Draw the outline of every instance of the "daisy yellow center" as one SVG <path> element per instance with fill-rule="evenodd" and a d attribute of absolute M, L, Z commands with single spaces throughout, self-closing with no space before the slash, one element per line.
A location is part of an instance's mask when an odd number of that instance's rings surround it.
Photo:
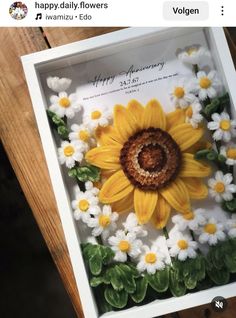
<path fill-rule="evenodd" d="M 110 225 L 111 221 L 110 217 L 105 215 L 101 215 L 99 218 L 99 225 L 104 228 Z"/>
<path fill-rule="evenodd" d="M 188 118 L 192 118 L 193 114 L 193 110 L 191 106 L 189 106 L 186 110 L 186 115 Z"/>
<path fill-rule="evenodd" d="M 215 224 L 209 223 L 204 226 L 204 231 L 209 234 L 215 234 L 215 233 L 217 229 Z"/>
<path fill-rule="evenodd" d="M 86 199 L 82 199 L 81 201 L 80 199 L 78 206 L 81 211 L 86 212 L 87 211 L 89 207 L 89 203 Z"/>
<path fill-rule="evenodd" d="M 206 89 L 208 89 L 211 85 L 212 84 L 211 80 L 207 77 L 202 77 L 200 80 L 199 84 L 201 88 Z"/>
<path fill-rule="evenodd" d="M 90 136 L 88 132 L 89 131 L 83 130 L 81 130 L 78 135 L 79 135 L 79 139 L 85 142 L 88 141 L 88 140 Z"/>
<path fill-rule="evenodd" d="M 130 248 L 130 243 L 126 240 L 121 240 L 119 243 L 118 248 L 119 246 L 120 251 L 124 252 L 128 252 Z"/>
<path fill-rule="evenodd" d="M 145 262 L 149 264 L 151 264 L 155 263 L 157 258 L 155 253 L 149 252 L 151 253 L 147 253 L 145 256 Z"/>
<path fill-rule="evenodd" d="M 191 49 L 190 47 L 187 51 L 187 54 L 190 56 L 194 53 L 198 51 L 197 48 L 193 47 Z"/>
<path fill-rule="evenodd" d="M 69 99 L 66 97 L 64 97 L 59 100 L 59 105 L 64 108 L 68 108 L 69 107 L 71 103 Z"/>
<path fill-rule="evenodd" d="M 176 87 L 174 91 L 174 96 L 177 98 L 183 98 L 185 94 L 185 92 L 183 88 L 184 87 Z"/>
<path fill-rule="evenodd" d="M 218 193 L 223 193 L 225 190 L 225 186 L 223 182 L 217 182 L 214 187 L 214 190 Z"/>
<path fill-rule="evenodd" d="M 67 157 L 69 157 L 73 155 L 75 151 L 73 147 L 71 146 L 66 146 L 64 149 L 64 155 Z"/>
<path fill-rule="evenodd" d="M 227 131 L 231 128 L 231 124 L 229 120 L 223 119 L 225 120 L 221 120 L 220 124 L 220 128 L 225 131 Z"/>
<path fill-rule="evenodd" d="M 228 158 L 236 160 L 236 148 L 229 148 L 226 153 L 226 154 Z"/>
<path fill-rule="evenodd" d="M 192 212 L 188 212 L 190 213 L 183 214 L 183 218 L 187 220 L 193 220 L 194 218 L 194 213 Z"/>
<path fill-rule="evenodd" d="M 178 244 L 178 247 L 182 250 L 184 250 L 188 248 L 188 242 L 185 240 L 179 240 L 177 244 Z"/>
<path fill-rule="evenodd" d="M 156 190 L 167 185 L 176 178 L 181 162 L 181 154 L 179 146 L 177 144 L 168 133 L 158 128 L 149 128 L 140 131 L 130 137 L 123 147 L 120 152 L 120 162 L 124 172 L 132 184 L 143 190 Z"/>
<path fill-rule="evenodd" d="M 97 109 L 95 112 L 94 110 L 91 114 L 91 119 L 95 120 L 100 118 L 102 115 L 103 114 L 99 111 Z"/>

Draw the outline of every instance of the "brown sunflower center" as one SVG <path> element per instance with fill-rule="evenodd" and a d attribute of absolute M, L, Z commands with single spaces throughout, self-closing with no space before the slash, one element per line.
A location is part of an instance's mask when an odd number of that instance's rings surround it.
<path fill-rule="evenodd" d="M 124 172 L 128 178 L 136 187 L 147 190 L 156 190 L 166 186 L 176 178 L 181 162 L 181 152 L 178 145 L 168 133 L 158 128 L 151 128 L 153 127 L 139 131 L 139 132 L 130 137 L 123 147 L 120 154 L 120 162 Z"/>

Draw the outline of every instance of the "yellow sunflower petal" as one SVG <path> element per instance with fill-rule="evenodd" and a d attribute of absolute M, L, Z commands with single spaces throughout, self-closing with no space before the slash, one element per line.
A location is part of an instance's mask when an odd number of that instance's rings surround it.
<path fill-rule="evenodd" d="M 200 179 L 196 178 L 184 178 L 183 181 L 189 193 L 190 198 L 193 199 L 203 199 L 207 197 L 208 193 L 208 189 L 206 185 Z"/>
<path fill-rule="evenodd" d="M 202 162 L 198 161 L 194 159 L 194 155 L 189 153 L 183 153 L 182 156 L 182 161 L 181 168 L 179 174 L 180 177 L 193 177 L 200 178 L 209 176 L 211 173 L 211 167 L 208 165 Z"/>
<path fill-rule="evenodd" d="M 89 163 L 103 169 L 112 169 L 116 170 L 120 169 L 120 158 L 119 160 L 121 145 L 120 147 L 116 146 L 102 146 L 100 147 L 94 148 L 87 152 L 85 158 Z"/>
<path fill-rule="evenodd" d="M 182 213 L 186 213 L 190 211 L 190 207 L 189 194 L 187 189 L 183 181 L 179 178 L 178 178 L 174 181 L 168 186 L 160 190 L 159 190 L 164 199 L 177 211 Z"/>
<path fill-rule="evenodd" d="M 158 198 L 158 194 L 157 192 L 149 191 L 143 191 L 140 189 L 136 188 L 134 191 L 134 206 L 135 212 L 139 222 L 139 224 L 143 224 L 147 223 L 150 219 L 153 213 L 157 203 Z"/>
<path fill-rule="evenodd" d="M 152 220 L 154 224 L 157 229 L 163 229 L 166 225 L 168 221 L 170 215 L 171 209 L 171 207 L 165 199 L 160 195 L 158 198 L 157 204 L 152 217 Z"/>
<path fill-rule="evenodd" d="M 168 132 L 177 143 L 180 147 L 182 151 L 183 151 L 195 144 L 198 140 L 200 140 L 204 133 L 204 129 L 199 127 L 199 128 L 194 129 L 191 124 L 185 123 L 178 125 L 170 129 Z"/>
<path fill-rule="evenodd" d="M 125 198 L 124 198 L 118 201 L 111 204 L 113 212 L 114 211 L 120 213 L 127 212 L 131 212 L 129 211 L 133 210 L 133 201 L 134 194 L 132 190 Z"/>
<path fill-rule="evenodd" d="M 96 129 L 95 134 L 95 136 L 99 144 L 103 146 L 116 145 L 121 145 L 123 144 L 121 139 L 118 135 L 113 127 L 109 125 L 109 126 L 104 127 L 100 126 Z"/>
<path fill-rule="evenodd" d="M 99 198 L 102 203 L 109 204 L 120 200 L 124 198 L 130 194 L 133 191 L 134 187 L 127 178 L 122 170 L 119 170 L 108 179 L 104 184 L 99 194 Z"/>
<path fill-rule="evenodd" d="M 156 128 L 160 128 L 164 130 L 166 129 L 166 117 L 161 105 L 157 100 L 154 99 L 149 101 L 145 108 L 141 123 L 141 128 L 145 129 L 146 128 L 152 127 Z"/>
<path fill-rule="evenodd" d="M 132 113 L 135 118 L 137 122 L 138 124 L 143 116 L 144 112 L 144 107 L 136 100 L 131 100 L 128 104 L 127 109 Z"/>
<path fill-rule="evenodd" d="M 114 124 L 115 130 L 117 133 L 120 139 L 123 143 L 127 141 L 130 136 L 134 134 L 137 130 L 139 128 L 136 120 L 133 114 L 127 109 L 121 105 L 116 105 L 114 108 Z"/>
<path fill-rule="evenodd" d="M 167 123 L 166 130 L 169 130 L 170 128 L 180 124 L 185 123 L 185 113 L 183 109 L 177 109 L 174 111 L 166 114 L 166 121 Z"/>

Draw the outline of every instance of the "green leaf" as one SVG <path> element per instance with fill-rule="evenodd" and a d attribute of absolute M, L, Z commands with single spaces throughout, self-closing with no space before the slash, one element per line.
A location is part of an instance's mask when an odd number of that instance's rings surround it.
<path fill-rule="evenodd" d="M 99 277 L 92 277 L 92 279 L 90 281 L 90 286 L 92 287 L 96 287 L 104 283 L 103 277 L 101 276 L 97 276 Z"/>
<path fill-rule="evenodd" d="M 222 203 L 222 207 L 225 211 L 233 213 L 236 213 L 236 198 L 235 198 L 230 201 L 225 201 Z"/>
<path fill-rule="evenodd" d="M 215 268 L 211 269 L 213 270 L 207 270 L 207 272 L 211 280 L 217 285 L 224 285 L 228 283 L 229 281 L 230 276 L 229 271 L 225 268 L 219 270 Z"/>
<path fill-rule="evenodd" d="M 226 254 L 224 260 L 224 262 L 227 268 L 230 272 L 231 273 L 236 273 L 236 251 L 232 251 L 232 254 Z"/>
<path fill-rule="evenodd" d="M 210 150 L 206 157 L 207 159 L 211 161 L 215 161 L 218 157 L 218 155 L 216 151 L 212 149 L 211 152 Z"/>
<path fill-rule="evenodd" d="M 206 115 L 208 117 L 210 117 L 212 114 L 217 112 L 220 106 L 220 100 L 218 98 L 214 98 L 216 99 L 213 99 L 211 103 L 206 106 L 203 111 Z"/>
<path fill-rule="evenodd" d="M 152 275 L 148 274 L 146 275 L 149 285 L 155 290 L 160 293 L 164 292 L 168 289 L 169 285 L 169 267 L 166 267 L 165 269 L 158 271 L 154 274 Z"/>
<path fill-rule="evenodd" d="M 139 303 L 143 301 L 146 295 L 147 288 L 148 284 L 147 279 L 145 277 L 141 277 L 136 280 L 136 289 L 134 293 L 132 294 L 131 295 L 132 300 L 136 303 Z"/>
<path fill-rule="evenodd" d="M 206 158 L 210 151 L 209 149 L 202 149 L 204 150 L 200 150 L 195 153 L 194 158 L 197 160 L 206 159 Z"/>
<path fill-rule="evenodd" d="M 196 275 L 190 274 L 192 275 L 188 275 L 186 278 L 185 276 L 184 283 L 187 289 L 191 289 L 190 290 L 195 288 L 197 284 L 197 280 Z"/>
<path fill-rule="evenodd" d="M 225 163 L 226 159 L 226 157 L 224 155 L 220 154 L 218 156 L 218 161 L 221 163 Z"/>
<path fill-rule="evenodd" d="M 176 272 L 177 271 L 173 269 L 175 268 L 171 268 L 170 273 L 170 290 L 173 296 L 177 297 L 185 295 L 186 291 L 186 288 L 184 283 L 180 281 L 179 282 L 178 276 Z"/>
<path fill-rule="evenodd" d="M 122 280 L 120 276 L 120 273 L 117 267 L 117 266 L 114 267 L 109 269 L 109 276 L 111 284 L 114 290 L 120 291 L 124 289 L 123 281 Z"/>
<path fill-rule="evenodd" d="M 103 246 L 101 251 L 102 253 L 103 264 L 106 265 L 110 263 L 113 259 L 115 254 L 113 250 L 109 247 Z"/>
<path fill-rule="evenodd" d="M 102 257 L 101 250 L 100 248 L 96 248 L 93 255 L 89 257 L 89 267 L 92 274 L 96 276 L 100 274 L 102 270 Z"/>
<path fill-rule="evenodd" d="M 76 178 L 77 176 L 77 169 L 75 168 L 71 168 L 70 170 L 69 168 L 68 175 L 70 177 L 72 177 Z"/>
<path fill-rule="evenodd" d="M 79 181 L 83 182 L 89 181 L 96 182 L 100 180 L 100 169 L 94 166 L 90 165 L 84 165 L 86 166 L 81 166 L 77 168 L 77 175 L 76 175 Z"/>
<path fill-rule="evenodd" d="M 128 295 L 126 291 L 124 290 L 120 291 L 116 291 L 111 287 L 106 287 L 104 294 L 106 301 L 112 306 L 116 308 L 122 309 L 123 308 L 127 305 L 128 297 Z"/>
<path fill-rule="evenodd" d="M 136 284 L 133 276 L 126 270 L 124 270 L 123 264 L 120 264 L 115 266 L 117 273 L 119 273 L 120 280 L 122 281 L 124 288 L 125 289 L 127 293 L 131 293 L 135 292 L 136 288 Z"/>
<path fill-rule="evenodd" d="M 64 139 L 68 139 L 69 132 L 67 128 L 68 127 L 62 126 L 58 126 L 57 131 L 60 136 Z"/>

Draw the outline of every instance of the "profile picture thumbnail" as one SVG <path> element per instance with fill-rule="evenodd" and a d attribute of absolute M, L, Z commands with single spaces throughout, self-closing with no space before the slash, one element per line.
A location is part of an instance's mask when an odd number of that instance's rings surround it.
<path fill-rule="evenodd" d="M 28 8 L 27 7 L 24 3 L 20 2 L 13 2 L 9 9 L 9 13 L 13 19 L 17 20 L 21 20 L 25 18 L 28 12 Z"/>

